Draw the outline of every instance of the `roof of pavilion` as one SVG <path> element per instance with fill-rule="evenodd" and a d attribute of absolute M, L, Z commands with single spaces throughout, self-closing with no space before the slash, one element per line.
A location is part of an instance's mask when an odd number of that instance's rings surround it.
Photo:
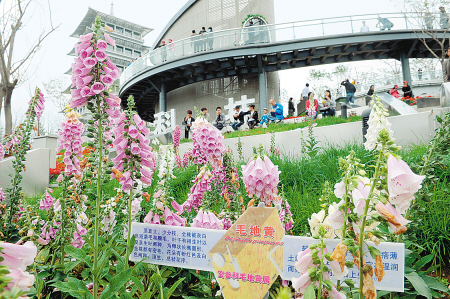
<path fill-rule="evenodd" d="M 81 35 L 85 34 L 87 28 L 89 28 L 94 22 L 96 17 L 99 16 L 101 17 L 102 21 L 119 25 L 140 32 L 143 37 L 154 29 L 146 27 L 124 20 L 108 14 L 103 13 L 89 7 L 88 12 L 80 23 L 77 28 L 70 36 L 77 38 Z"/>

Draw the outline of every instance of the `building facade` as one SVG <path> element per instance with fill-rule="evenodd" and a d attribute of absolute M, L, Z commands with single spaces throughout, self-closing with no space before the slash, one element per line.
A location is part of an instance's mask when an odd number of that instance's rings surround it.
<path fill-rule="evenodd" d="M 113 63 L 122 71 L 132 62 L 149 51 L 150 47 L 144 45 L 144 36 L 154 30 L 119 18 L 115 16 L 114 17 L 113 6 L 111 3 L 111 11 L 109 15 L 96 10 L 89 8 L 87 13 L 76 29 L 71 35 L 71 37 L 78 38 L 82 35 L 92 32 L 96 17 L 99 16 L 104 23 L 113 29 L 110 35 L 116 42 L 115 46 L 108 45 L 107 53 Z M 74 47 L 68 55 L 72 56 L 76 56 Z M 117 85 L 113 86 L 113 91 L 118 93 L 118 82 Z M 65 73 L 67 74 L 71 74 L 71 70 Z"/>
<path fill-rule="evenodd" d="M 153 29 L 142 26 L 136 24 L 119 18 L 114 15 L 113 4 L 111 4 L 111 10 L 109 15 L 96 10 L 89 8 L 87 13 L 74 32 L 70 36 L 75 38 L 79 38 L 82 35 L 92 32 L 94 27 L 95 19 L 99 16 L 104 23 L 113 29 L 113 32 L 109 33 L 110 35 L 116 42 L 115 46 L 108 45 L 106 52 L 114 64 L 119 68 L 121 72 L 132 62 L 148 52 L 150 47 L 144 45 L 144 36 L 153 30 Z M 78 112 L 82 115 L 81 121 L 85 122 L 92 117 L 86 107 L 81 107 Z M 119 82 L 118 81 L 112 86 L 111 86 L 113 93 L 118 94 L 119 86 Z M 74 47 L 68 55 L 72 56 L 76 56 Z M 72 71 L 71 69 L 65 73 L 72 76 Z M 70 94 L 70 85 L 65 93 Z"/>
<path fill-rule="evenodd" d="M 163 39 L 166 43 L 170 38 L 174 41 L 190 37 L 193 29 L 198 33 L 203 26 L 207 29 L 212 26 L 213 31 L 216 31 L 243 27 L 251 18 L 255 19 L 254 23 L 263 22 L 270 24 L 275 24 L 274 7 L 274 0 L 190 0 L 177 13 L 166 26 L 154 43 L 153 48 L 157 48 Z M 250 74 L 214 79 L 188 85 L 169 92 L 167 96 L 167 110 L 176 109 L 177 124 L 181 124 L 187 110 L 193 110 L 194 106 L 200 109 L 206 107 L 213 119 L 216 107 L 223 107 L 229 103 L 229 98 L 234 98 L 235 102 L 240 100 L 243 95 L 250 99 L 255 98 L 256 110 L 260 111 L 259 103 L 259 84 L 258 75 Z M 267 73 L 267 98 L 279 99 L 280 90 L 278 72 Z M 159 103 L 155 103 L 155 112 L 160 112 Z"/>

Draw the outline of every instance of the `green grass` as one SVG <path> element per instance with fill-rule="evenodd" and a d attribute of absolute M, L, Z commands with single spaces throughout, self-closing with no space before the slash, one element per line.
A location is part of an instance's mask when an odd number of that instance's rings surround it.
<path fill-rule="evenodd" d="M 256 128 L 252 130 L 246 131 L 238 131 L 227 133 L 223 136 L 226 138 L 232 138 L 248 136 L 270 133 L 275 132 L 281 132 L 293 130 L 309 126 L 307 122 L 303 122 L 301 123 L 297 123 L 287 124 L 283 123 L 277 124 L 272 124 L 265 128 Z M 361 116 L 353 116 L 345 119 L 338 117 L 329 117 L 316 120 L 317 126 L 326 126 L 345 123 L 352 122 L 361 121 Z M 192 142 L 192 139 L 183 139 L 180 143 L 185 143 Z"/>

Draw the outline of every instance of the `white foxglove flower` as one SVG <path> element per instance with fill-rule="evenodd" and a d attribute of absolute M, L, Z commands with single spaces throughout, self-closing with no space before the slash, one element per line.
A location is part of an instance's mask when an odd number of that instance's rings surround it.
<path fill-rule="evenodd" d="M 369 117 L 368 123 L 369 127 L 366 136 L 365 134 L 366 142 L 364 143 L 366 150 L 370 151 L 376 149 L 381 151 L 381 144 L 378 140 L 381 131 L 384 129 L 388 132 L 391 140 L 394 141 L 393 134 L 394 133 L 391 129 L 391 123 L 387 119 L 388 114 L 386 109 L 384 109 L 383 105 L 379 97 L 374 97 L 373 101 L 373 106 L 372 111 Z"/>

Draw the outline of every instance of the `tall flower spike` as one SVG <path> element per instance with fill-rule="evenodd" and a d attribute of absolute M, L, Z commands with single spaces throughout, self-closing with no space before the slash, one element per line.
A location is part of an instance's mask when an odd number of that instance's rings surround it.
<path fill-rule="evenodd" d="M 386 108 L 385 110 L 381 101 L 380 97 L 374 96 L 372 101 L 373 105 L 372 111 L 369 117 L 369 121 L 368 122 L 369 126 L 366 136 L 365 134 L 366 142 L 364 143 L 366 150 L 370 151 L 375 149 L 380 150 L 381 148 L 381 144 L 378 140 L 379 135 L 383 130 L 388 133 L 391 141 L 394 141 L 393 134 L 394 133 L 391 129 L 391 123 L 387 119 L 388 114 Z"/>

